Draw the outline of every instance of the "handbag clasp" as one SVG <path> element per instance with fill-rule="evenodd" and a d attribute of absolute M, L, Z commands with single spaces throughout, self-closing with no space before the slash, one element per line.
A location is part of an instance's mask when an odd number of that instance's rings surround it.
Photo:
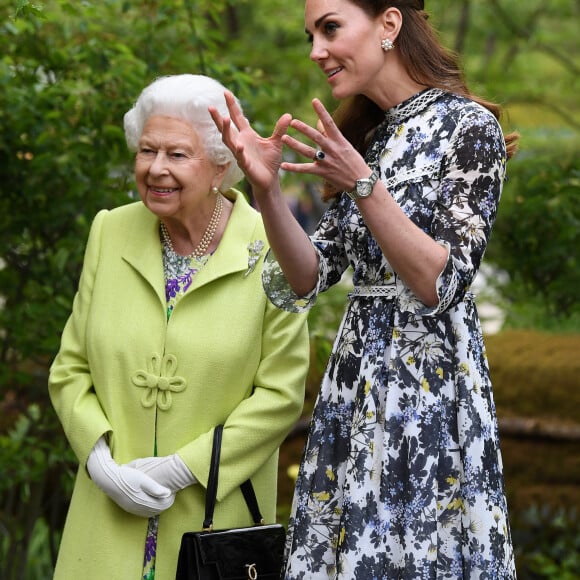
<path fill-rule="evenodd" d="M 250 580 L 257 580 L 258 576 L 255 563 L 251 564 L 246 564 L 247 572 L 247 579 Z"/>

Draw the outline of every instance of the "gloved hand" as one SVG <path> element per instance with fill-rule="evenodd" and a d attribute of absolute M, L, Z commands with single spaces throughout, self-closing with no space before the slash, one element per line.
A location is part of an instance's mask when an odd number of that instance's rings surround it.
<path fill-rule="evenodd" d="M 102 436 L 96 443 L 87 460 L 87 470 L 94 483 L 124 510 L 132 514 L 143 517 L 151 517 L 171 507 L 176 495 L 169 489 L 142 472 L 126 465 L 119 466 L 112 458 L 110 450 L 104 438 Z"/>
<path fill-rule="evenodd" d="M 127 464 L 128 467 L 134 468 L 154 479 L 158 483 L 170 489 L 171 491 L 176 492 L 184 488 L 197 482 L 197 480 L 187 467 L 181 458 L 176 454 L 167 456 L 142 458 L 134 460 Z"/>

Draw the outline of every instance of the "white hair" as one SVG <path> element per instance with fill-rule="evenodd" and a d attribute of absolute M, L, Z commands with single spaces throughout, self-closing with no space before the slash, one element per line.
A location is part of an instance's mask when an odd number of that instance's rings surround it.
<path fill-rule="evenodd" d="M 124 127 L 127 144 L 131 151 L 136 151 L 146 122 L 152 115 L 164 115 L 180 119 L 190 124 L 200 136 L 206 153 L 213 162 L 219 165 L 229 163 L 221 188 L 225 191 L 240 181 L 243 176 L 232 153 L 224 144 L 219 131 L 208 112 L 208 107 L 213 106 L 224 116 L 229 115 L 224 96 L 225 87 L 216 80 L 202 75 L 182 74 L 162 77 L 155 80 L 142 91 L 135 104 L 124 116 Z"/>

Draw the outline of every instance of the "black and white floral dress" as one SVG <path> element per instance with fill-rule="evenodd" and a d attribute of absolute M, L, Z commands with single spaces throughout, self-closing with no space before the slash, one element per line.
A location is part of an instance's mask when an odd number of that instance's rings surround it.
<path fill-rule="evenodd" d="M 470 286 L 480 265 L 496 214 L 505 173 L 506 153 L 502 130 L 490 112 L 470 100 L 432 88 L 418 94 L 386 113 L 385 121 L 376 132 L 366 157 L 370 166 L 377 168 L 391 195 L 417 225 L 448 250 L 448 261 L 437 282 L 439 304 L 431 309 L 419 301 L 389 265 L 353 202 L 344 194 L 326 211 L 311 239 L 320 256 L 319 282 L 309 297 L 294 296 L 271 254 L 263 272 L 264 287 L 273 303 L 288 310 L 303 311 L 313 305 L 317 294 L 339 281 L 344 271 L 351 265 L 354 284 L 319 393 L 298 478 L 288 533 L 286 579 L 511 579 L 516 577 L 507 514 L 495 410 L 481 327 Z"/>

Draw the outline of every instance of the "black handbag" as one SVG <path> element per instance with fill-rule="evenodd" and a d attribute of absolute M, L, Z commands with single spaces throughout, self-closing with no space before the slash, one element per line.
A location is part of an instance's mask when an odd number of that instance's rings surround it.
<path fill-rule="evenodd" d="M 221 444 L 223 425 L 215 427 L 210 471 L 206 493 L 205 517 L 202 531 L 183 533 L 177 565 L 176 580 L 261 580 L 281 578 L 284 547 L 286 533 L 284 527 L 280 524 L 265 525 L 259 509 L 254 490 L 249 479 L 240 486 L 255 525 L 250 527 L 217 530 L 213 530 L 213 516 L 217 492 Z"/>

